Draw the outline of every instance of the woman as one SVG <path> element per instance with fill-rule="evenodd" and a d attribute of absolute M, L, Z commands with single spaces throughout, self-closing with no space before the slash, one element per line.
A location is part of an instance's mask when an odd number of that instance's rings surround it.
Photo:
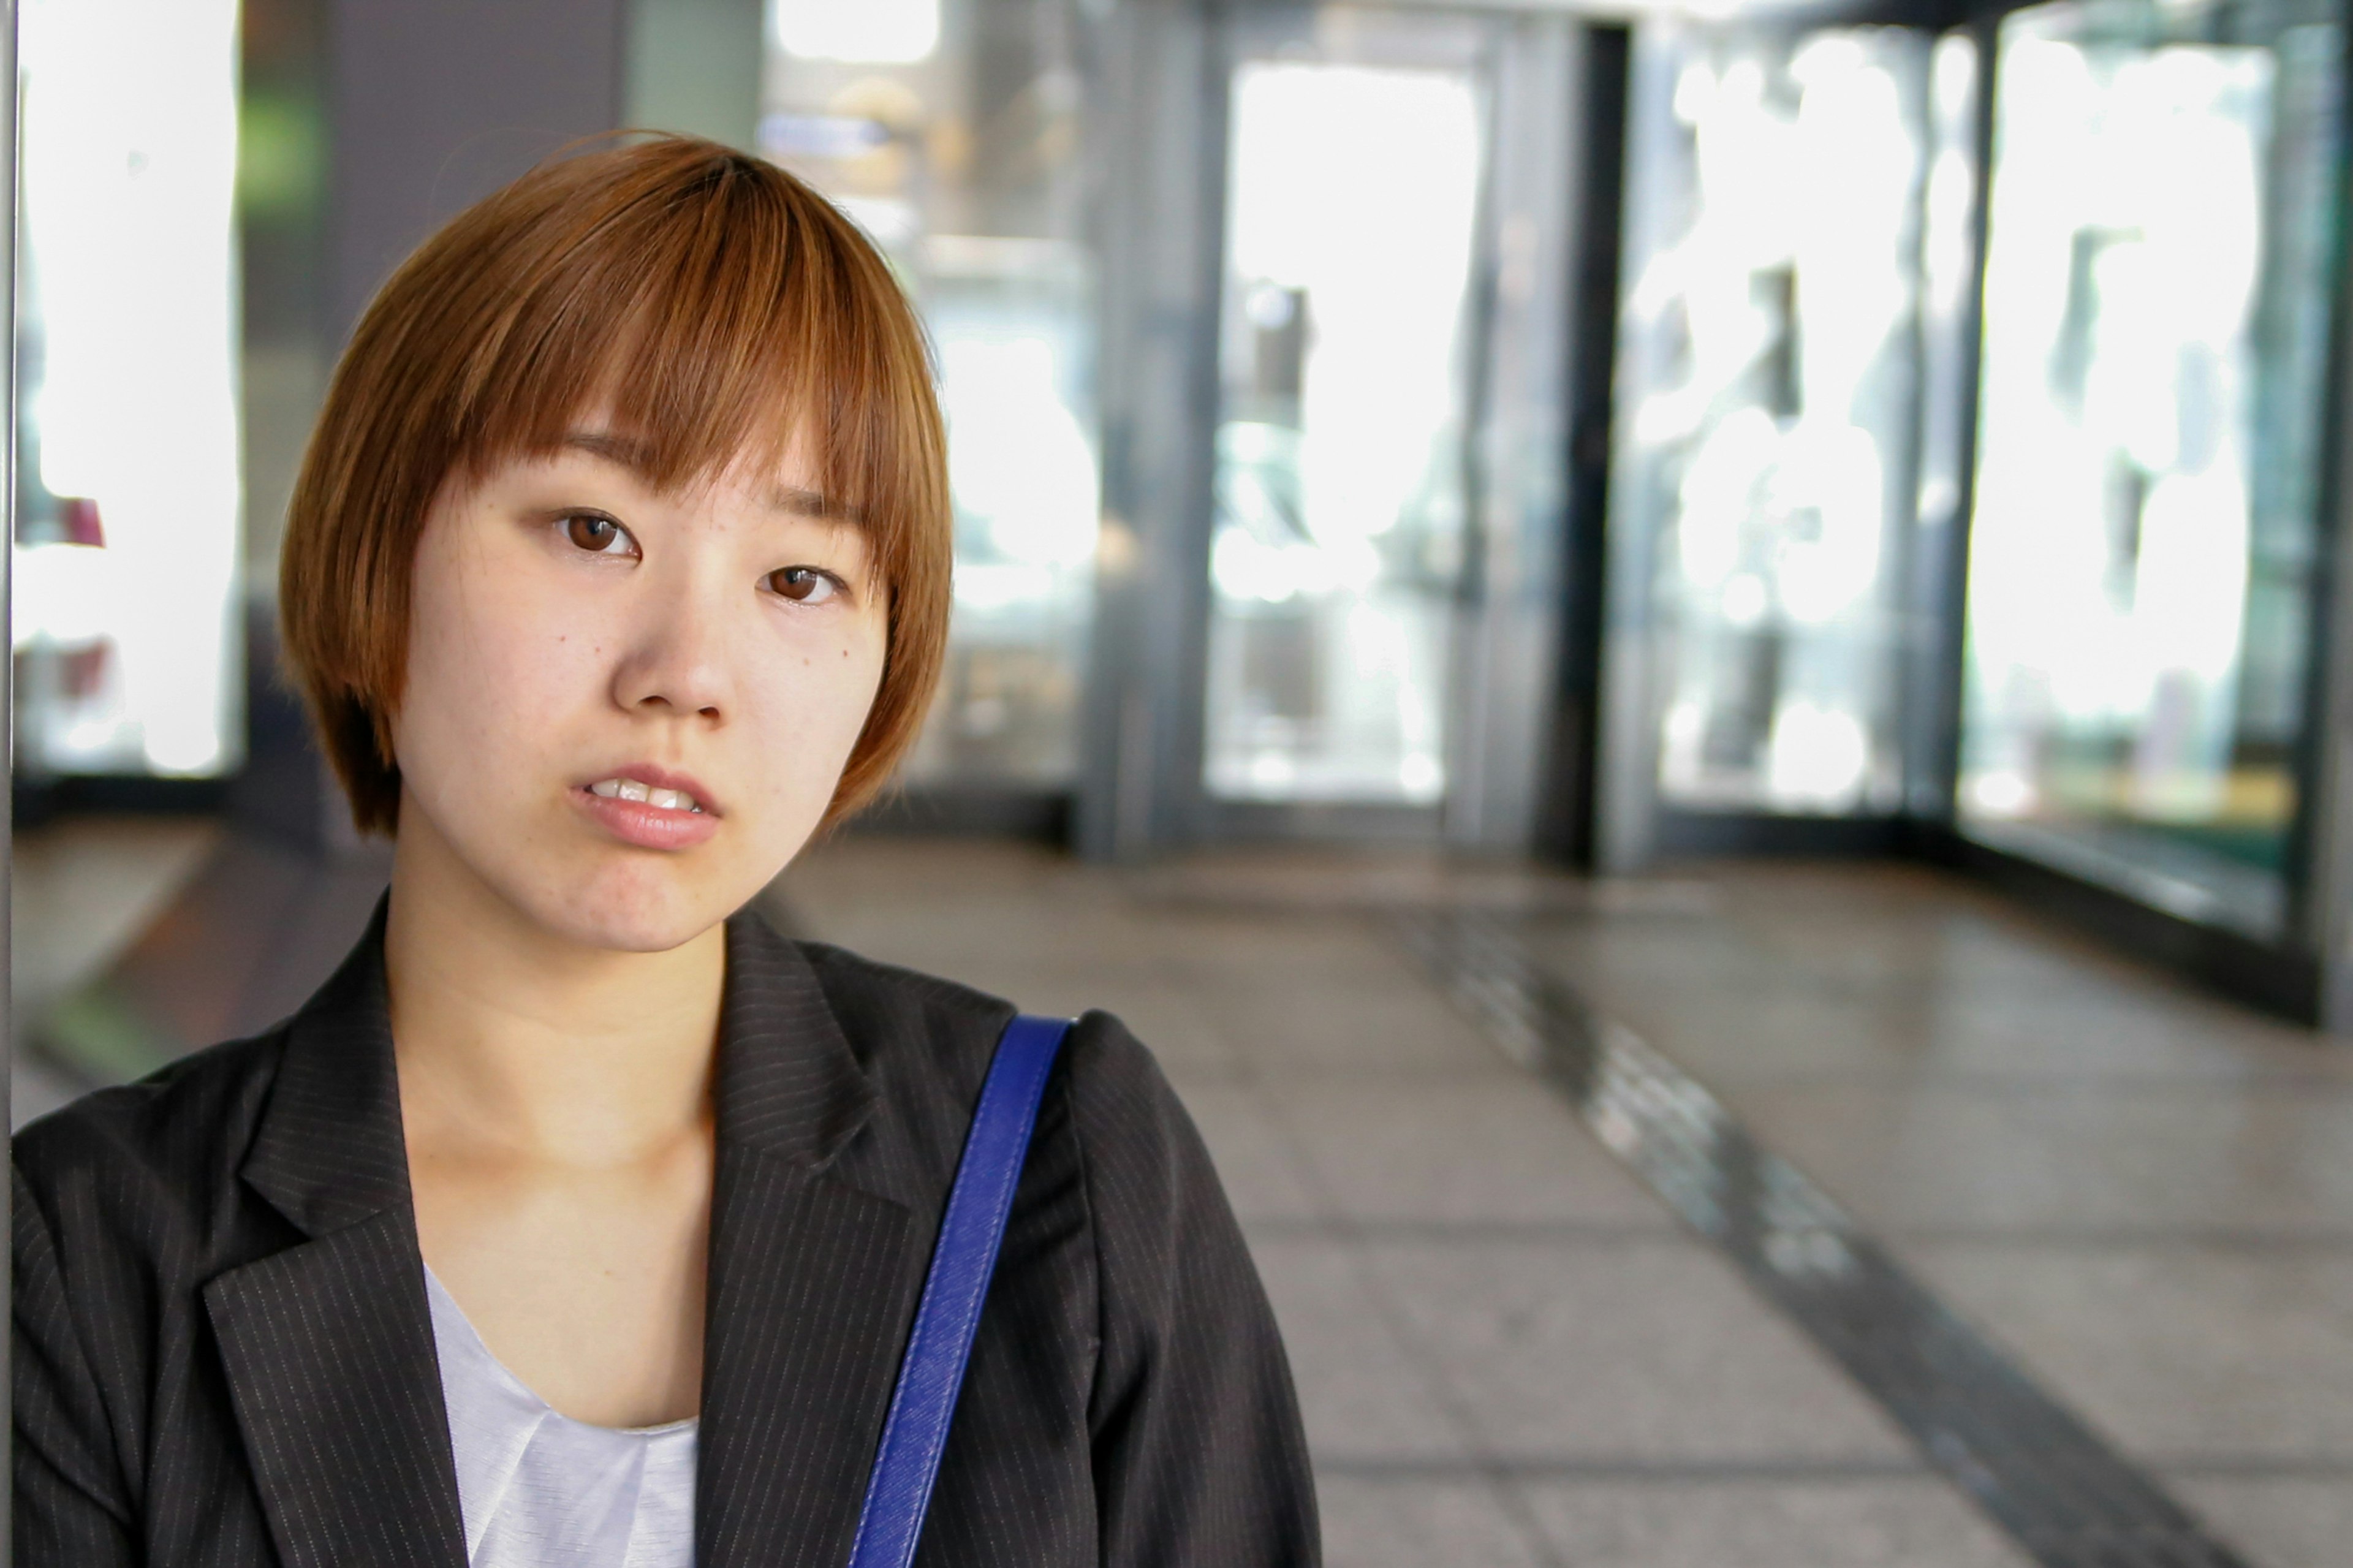
<path fill-rule="evenodd" d="M 742 909 L 816 831 L 869 799 L 912 740 L 942 657 L 951 539 L 942 437 L 917 324 L 880 257 L 832 208 L 779 170 L 704 142 L 669 138 L 546 165 L 460 216 L 401 267 L 364 316 L 338 369 L 290 510 L 280 592 L 288 655 L 361 828 L 394 835 L 393 886 L 361 945 L 296 1017 L 27 1127 L 16 1142 L 16 1534 L 17 1568 L 116 1563 L 839 1565 L 848 1560 L 861 1495 L 977 1089 L 1011 1006 L 961 987 L 775 935 Z M 1047 1090 L 923 1530 L 922 1563 L 1293 1565 L 1316 1558 L 1313 1500 L 1294 1402 L 1270 1312 L 1199 1141 L 1150 1058 L 1113 1018 L 1091 1013 L 1072 1031 Z"/>

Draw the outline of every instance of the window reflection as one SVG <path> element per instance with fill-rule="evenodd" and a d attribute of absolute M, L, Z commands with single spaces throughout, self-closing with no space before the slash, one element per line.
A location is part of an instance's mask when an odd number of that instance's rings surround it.
<path fill-rule="evenodd" d="M 234 353 L 232 205 L 237 154 L 236 10 L 233 0 L 26 0 L 20 17 L 22 224 L 19 243 L 17 485 L 13 591 L 17 769 L 25 774 L 102 773 L 217 774 L 236 764 L 234 606 L 240 490 Z"/>
<path fill-rule="evenodd" d="M 1985 340 L 1968 602 L 1962 819 L 1980 835 L 2127 886 L 2181 913 L 2274 933 L 2284 919 L 2283 859 L 2295 804 L 2292 757 L 2300 727 L 2316 520 L 2314 487 L 2338 37 L 2333 25 L 2253 26 L 2240 8 L 2045 5 L 2010 17 L 2002 30 L 1985 297 Z M 2204 42 L 2253 30 L 2257 42 Z"/>
<path fill-rule="evenodd" d="M 1440 714 L 1464 521 L 1462 326 L 1482 161 L 1472 80 L 1461 71 L 1250 60 L 1233 78 L 1204 783 L 1214 796 L 1245 800 L 1436 804 L 1445 792 Z"/>
<path fill-rule="evenodd" d="M 881 246 L 913 289 L 936 350 L 955 509 L 955 590 L 948 658 L 938 702 L 902 774 L 912 783 L 1067 787 L 1075 775 L 1077 710 L 1092 605 L 1098 504 L 1089 254 L 1081 243 L 1080 23 L 1076 0 L 770 0 L 760 149 L 826 192 Z"/>
<path fill-rule="evenodd" d="M 1613 533 L 1649 540 L 1661 798 L 1677 808 L 1838 813 L 1893 809 L 1902 784 L 1894 712 L 1900 553 L 1912 506 L 1928 43 L 1920 34 L 1888 28 L 1824 29 L 1794 37 L 1749 28 L 1661 24 L 1642 30 L 1643 79 L 1654 89 L 1634 104 L 1620 448 L 1613 481 Z"/>

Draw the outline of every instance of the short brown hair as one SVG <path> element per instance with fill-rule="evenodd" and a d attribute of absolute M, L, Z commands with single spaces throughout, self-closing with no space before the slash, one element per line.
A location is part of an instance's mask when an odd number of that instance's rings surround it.
<path fill-rule="evenodd" d="M 828 822 L 851 813 L 877 792 L 914 738 L 943 660 L 953 535 L 943 433 L 923 330 L 883 258 L 832 205 L 781 169 L 712 142 L 668 135 L 551 161 L 459 214 L 402 264 L 370 304 L 339 362 L 290 502 L 280 570 L 280 618 L 287 658 L 362 831 L 393 831 L 401 787 L 390 732 L 404 685 L 414 554 L 430 503 L 452 476 L 480 477 L 512 456 L 556 449 L 578 416 L 600 409 L 642 449 L 642 476 L 665 488 L 714 476 L 740 457 L 778 461 L 797 438 L 809 440 L 824 494 L 846 502 L 866 533 L 889 597 L 889 630 L 881 684 L 828 811 Z"/>

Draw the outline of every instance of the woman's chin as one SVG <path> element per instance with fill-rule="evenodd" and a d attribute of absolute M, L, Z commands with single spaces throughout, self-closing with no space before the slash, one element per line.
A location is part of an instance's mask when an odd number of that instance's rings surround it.
<path fill-rule="evenodd" d="M 555 886 L 539 888 L 515 901 L 528 918 L 553 935 L 577 946 L 617 952 L 648 953 L 670 951 L 710 931 L 744 901 L 695 884 L 693 880 L 640 868 L 628 868 L 618 875 L 608 873 L 576 879 L 554 879 Z"/>
<path fill-rule="evenodd" d="M 641 920 L 610 919 L 584 923 L 567 934 L 578 944 L 617 952 L 650 953 L 672 951 L 709 931 L 725 917 L 717 914 L 705 920 Z"/>

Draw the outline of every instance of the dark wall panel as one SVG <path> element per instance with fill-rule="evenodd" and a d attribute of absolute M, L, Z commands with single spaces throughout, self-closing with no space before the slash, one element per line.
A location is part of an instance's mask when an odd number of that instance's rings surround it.
<path fill-rule="evenodd" d="M 622 120 L 624 4 L 617 0 L 333 0 L 329 38 L 332 174 L 328 249 L 330 338 L 339 342 L 384 278 L 435 226 L 572 140 L 618 126 Z"/>

